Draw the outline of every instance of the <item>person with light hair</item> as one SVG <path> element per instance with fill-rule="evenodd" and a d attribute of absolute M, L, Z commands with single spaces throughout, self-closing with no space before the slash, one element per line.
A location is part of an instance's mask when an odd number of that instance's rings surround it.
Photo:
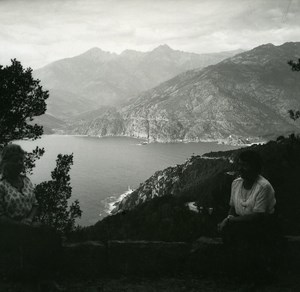
<path fill-rule="evenodd" d="M 14 144 L 10 144 L 2 148 L 0 164 L 0 260 L 0 265 L 6 263 L 7 272 L 14 270 L 18 277 L 23 278 L 34 277 L 31 279 L 39 285 L 43 284 L 42 291 L 60 291 L 64 290 L 52 279 L 56 269 L 61 248 L 61 237 L 50 227 L 42 224 L 36 220 L 38 212 L 38 203 L 34 191 L 34 187 L 31 181 L 25 174 L 25 151 L 18 145 Z M 10 254 L 16 261 L 10 260 L 5 262 L 4 258 L 6 254 Z"/>
<path fill-rule="evenodd" d="M 32 225 L 38 210 L 38 204 L 34 192 L 34 186 L 28 177 L 24 173 L 24 165 L 25 153 L 19 145 L 11 144 L 5 147 L 2 151 L 0 165 L 0 171 L 1 175 L 0 182 L 0 223 L 12 224 L 16 225 L 19 224 Z"/>

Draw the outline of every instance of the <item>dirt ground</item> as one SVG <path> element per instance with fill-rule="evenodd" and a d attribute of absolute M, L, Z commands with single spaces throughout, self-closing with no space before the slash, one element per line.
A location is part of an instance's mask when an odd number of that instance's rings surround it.
<path fill-rule="evenodd" d="M 271 291 L 278 292 L 285 292 L 300 291 L 300 277 L 296 273 L 290 274 L 288 273 L 265 283 L 254 284 L 253 282 L 244 282 L 240 280 L 230 279 L 224 277 L 220 277 L 212 279 L 206 278 L 164 278 L 152 278 L 128 278 L 124 277 L 120 278 L 106 278 L 91 280 L 79 280 L 71 279 L 59 281 L 58 282 L 62 289 L 61 291 L 72 292 L 159 292 L 192 292 L 201 291 L 206 292 L 218 291 L 222 292 L 237 291 L 256 291 L 267 292 Z M 59 290 L 44 288 L 49 286 L 37 285 L 36 283 L 16 282 L 2 281 L 0 284 L 0 292 L 36 292 L 59 291 Z"/>

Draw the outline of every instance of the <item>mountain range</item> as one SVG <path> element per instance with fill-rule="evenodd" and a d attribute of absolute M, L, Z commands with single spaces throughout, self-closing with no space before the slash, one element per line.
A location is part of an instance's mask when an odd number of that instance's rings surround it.
<path fill-rule="evenodd" d="M 201 54 L 189 53 L 171 49 L 168 45 L 162 45 L 149 52 L 141 52 L 130 50 L 126 50 L 120 54 L 106 52 L 98 48 L 93 48 L 82 54 L 77 56 L 56 61 L 48 65 L 33 72 L 35 78 L 40 79 L 43 87 L 49 90 L 50 95 L 47 112 L 52 115 L 62 119 L 66 119 L 86 111 L 92 110 L 104 105 L 116 106 L 161 83 L 185 71 L 196 68 L 202 68 L 209 65 L 218 63 L 242 50 L 208 54 Z"/>
<path fill-rule="evenodd" d="M 300 109 L 300 75 L 292 71 L 286 62 L 300 58 L 300 42 L 292 42 L 277 46 L 270 44 L 266 44 L 228 58 L 214 65 L 186 71 L 137 96 L 118 109 L 111 108 L 93 115 L 88 113 L 77 119 L 75 118 L 66 130 L 67 133 L 101 136 L 114 135 L 121 135 L 148 139 L 148 141 L 168 142 L 177 141 L 199 141 L 203 140 L 238 141 L 242 139 L 249 142 L 258 137 L 263 138 L 267 135 L 278 135 L 292 131 L 299 131 L 299 125 L 289 118 L 288 109 Z M 168 49 L 164 47 L 158 50 Z"/>

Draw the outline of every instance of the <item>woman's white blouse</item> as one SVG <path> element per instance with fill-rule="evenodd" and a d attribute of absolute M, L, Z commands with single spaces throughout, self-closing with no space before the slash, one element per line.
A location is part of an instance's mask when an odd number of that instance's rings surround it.
<path fill-rule="evenodd" d="M 274 209 L 276 202 L 274 189 L 273 188 L 267 179 L 260 175 L 257 179 L 250 190 L 246 190 L 243 186 L 243 179 L 239 178 L 235 179 L 232 184 L 231 191 L 230 206 L 233 206 L 237 215 L 241 216 L 256 213 L 265 213 L 270 214 L 274 213 Z"/>

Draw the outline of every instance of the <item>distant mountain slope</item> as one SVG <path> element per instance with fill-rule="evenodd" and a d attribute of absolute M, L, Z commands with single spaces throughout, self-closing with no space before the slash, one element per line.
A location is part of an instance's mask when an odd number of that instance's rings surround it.
<path fill-rule="evenodd" d="M 52 134 L 54 133 L 56 129 L 58 129 L 62 128 L 65 124 L 65 122 L 59 119 L 48 114 L 43 114 L 43 115 L 35 117 L 33 121 L 29 123 L 35 124 L 35 123 L 43 126 L 44 134 Z"/>
<path fill-rule="evenodd" d="M 145 138 L 151 141 L 188 141 L 233 139 L 236 137 L 254 137 L 268 135 L 276 135 L 291 131 L 299 131 L 299 124 L 292 122 L 287 113 L 288 109 L 300 108 L 300 75 L 292 71 L 287 64 L 287 60 L 300 58 L 300 43 L 286 43 L 280 46 L 275 46 L 271 44 L 263 45 L 225 60 L 217 64 L 201 69 L 197 69 L 185 72 L 151 90 L 141 95 L 117 113 L 122 116 L 123 130 L 117 134 Z M 96 123 L 98 128 L 98 133 L 104 132 L 101 115 L 92 121 L 79 125 L 74 124 L 68 131 L 75 133 L 89 134 L 90 130 L 97 134 Z M 112 114 L 109 119 L 113 121 L 119 118 Z"/>
<path fill-rule="evenodd" d="M 45 88 L 50 90 L 51 114 L 62 118 L 65 109 L 70 113 L 75 114 L 94 109 L 102 105 L 117 105 L 135 96 L 141 92 L 149 89 L 187 70 L 210 65 L 215 64 L 241 51 L 226 52 L 210 54 L 200 54 L 188 53 L 171 49 L 166 45 L 162 45 L 152 51 L 146 53 L 129 50 L 125 51 L 119 55 L 113 53 L 105 52 L 98 48 L 94 48 L 80 55 L 70 58 L 59 60 L 33 72 L 35 77 L 40 79 L 42 84 Z M 83 101 L 87 103 L 82 108 Z"/>
<path fill-rule="evenodd" d="M 94 103 L 85 99 L 77 94 L 65 90 L 57 89 L 49 89 L 49 98 L 46 100 L 47 104 L 47 113 L 51 115 L 55 116 L 60 119 L 67 119 L 86 111 L 89 111 L 94 105 Z"/>

